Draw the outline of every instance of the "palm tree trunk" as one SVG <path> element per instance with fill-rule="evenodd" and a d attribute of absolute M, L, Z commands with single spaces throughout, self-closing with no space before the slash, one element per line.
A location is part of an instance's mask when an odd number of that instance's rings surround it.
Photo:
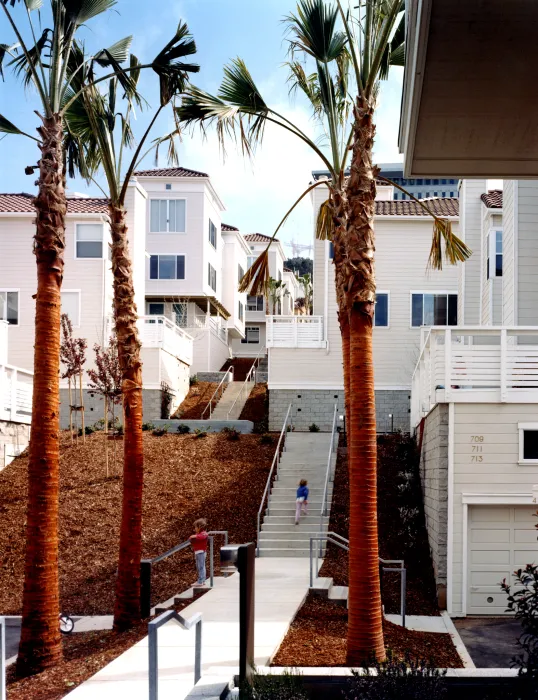
<path fill-rule="evenodd" d="M 347 191 L 349 206 L 346 259 L 344 266 L 349 317 L 350 341 L 349 381 L 350 385 L 348 451 L 350 494 L 349 608 L 347 662 L 351 665 L 367 662 L 374 656 L 379 660 L 385 659 L 380 585 L 377 517 L 377 452 L 372 331 L 375 296 L 375 278 L 374 257 L 375 249 L 374 222 L 377 169 L 372 166 L 372 152 L 375 130 L 373 121 L 374 107 L 359 98 L 356 104 L 353 153 Z"/>
<path fill-rule="evenodd" d="M 34 378 L 32 412 L 32 427 L 29 452 L 26 545 L 21 636 L 16 671 L 19 676 L 32 675 L 58 663 L 63 658 L 59 626 L 58 532 L 59 492 L 59 395 L 61 290 L 64 262 L 66 201 L 62 143 L 63 133 L 61 117 L 44 118 L 39 131 L 41 156 L 38 194 L 34 201 L 37 213 L 34 249 L 37 265 L 37 285 L 35 322 Z"/>
<path fill-rule="evenodd" d="M 124 412 L 124 457 L 123 496 L 119 559 L 114 616 L 114 629 L 121 631 L 133 626 L 140 618 L 140 564 L 142 545 L 143 447 L 142 426 L 142 365 L 140 357 L 141 345 L 138 334 L 137 322 L 138 318 L 134 297 L 132 266 L 128 250 L 126 212 L 123 206 L 111 204 L 109 208 L 111 221 L 112 243 L 112 265 L 114 280 L 114 308 L 115 328 L 118 346 L 118 355 L 122 376 L 122 393 Z"/>

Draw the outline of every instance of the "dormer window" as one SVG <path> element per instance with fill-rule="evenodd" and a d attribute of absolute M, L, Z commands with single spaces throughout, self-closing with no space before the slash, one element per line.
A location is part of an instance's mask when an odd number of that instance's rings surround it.
<path fill-rule="evenodd" d="M 186 233 L 186 199 L 174 199 L 170 200 L 162 199 L 152 199 L 150 202 L 150 233 Z"/>

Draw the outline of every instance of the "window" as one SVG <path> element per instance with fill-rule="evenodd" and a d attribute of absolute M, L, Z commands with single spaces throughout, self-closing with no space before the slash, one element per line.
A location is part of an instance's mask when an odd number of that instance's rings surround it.
<path fill-rule="evenodd" d="M 417 197 L 419 199 L 423 198 L 422 197 L 422 193 L 420 192 L 418 192 Z"/>
<path fill-rule="evenodd" d="M 245 329 L 245 337 L 241 341 L 241 343 L 246 344 L 258 344 L 260 341 L 260 331 L 259 327 L 255 326 L 246 326 Z"/>
<path fill-rule="evenodd" d="M 394 193 L 394 200 L 398 200 L 398 194 L 396 193 Z"/>
<path fill-rule="evenodd" d="M 278 274 L 278 280 L 279 282 L 282 281 L 282 273 L 279 269 Z"/>
<path fill-rule="evenodd" d="M 454 197 L 454 193 L 452 190 L 450 193 L 450 197 Z"/>
<path fill-rule="evenodd" d="M 172 308 L 175 316 L 175 322 L 177 326 L 182 327 L 187 327 L 188 323 L 187 321 L 188 317 L 188 303 L 174 303 Z"/>
<path fill-rule="evenodd" d="M 238 303 L 238 316 L 240 321 L 243 321 L 244 319 L 244 306 L 242 302 L 240 300 Z"/>
<path fill-rule="evenodd" d="M 62 314 L 66 314 L 75 328 L 80 326 L 80 291 L 61 291 L 61 308 Z"/>
<path fill-rule="evenodd" d="M 150 202 L 150 233 L 156 233 L 167 232 L 184 233 L 186 230 L 185 226 L 186 214 L 186 200 L 180 199 L 169 200 L 163 199 L 152 199 Z"/>
<path fill-rule="evenodd" d="M 209 241 L 216 250 L 217 246 L 217 231 L 216 227 L 213 222 L 209 219 Z"/>
<path fill-rule="evenodd" d="M 216 293 L 217 285 L 217 275 L 216 271 L 211 264 L 208 263 L 208 284 Z"/>
<path fill-rule="evenodd" d="M 433 196 L 436 197 L 438 196 L 438 192 L 436 191 L 434 191 Z"/>
<path fill-rule="evenodd" d="M 148 303 L 148 315 L 156 315 L 163 316 L 164 314 L 164 303 Z"/>
<path fill-rule="evenodd" d="M 425 185 L 431 185 L 432 183 L 431 184 L 431 179 L 425 179 L 424 182 Z"/>
<path fill-rule="evenodd" d="M 519 437 L 519 464 L 538 464 L 538 423 L 518 423 Z"/>
<path fill-rule="evenodd" d="M 424 183 L 423 179 L 420 178 L 416 180 L 416 184 L 419 186 L 422 186 Z"/>
<path fill-rule="evenodd" d="M 76 258 L 103 258 L 103 224 L 76 224 Z"/>
<path fill-rule="evenodd" d="M 150 255 L 150 279 L 156 279 L 181 280 L 185 279 L 185 255 Z"/>
<path fill-rule="evenodd" d="M 0 290 L 0 320 L 6 321 L 11 325 L 18 325 L 19 321 L 19 292 L 17 291 Z"/>
<path fill-rule="evenodd" d="M 264 296 L 257 296 L 247 295 L 247 311 L 264 311 Z"/>
<path fill-rule="evenodd" d="M 169 191 L 172 190 L 172 185 L 170 184 L 166 184 L 165 187 L 165 189 Z"/>
<path fill-rule="evenodd" d="M 329 243 L 329 258 L 331 261 L 334 257 L 334 245 L 332 241 L 330 242 Z"/>
<path fill-rule="evenodd" d="M 446 197 L 446 193 L 444 190 L 441 194 L 441 195 L 443 198 Z"/>
<path fill-rule="evenodd" d="M 435 185 L 439 185 L 439 179 L 433 179 L 432 184 Z"/>
<path fill-rule="evenodd" d="M 457 294 L 441 293 L 412 293 L 411 298 L 411 325 L 414 327 L 438 325 L 457 325 Z"/>
<path fill-rule="evenodd" d="M 447 184 L 447 180 L 445 179 L 441 179 L 441 181 L 440 181 L 442 185 L 446 185 Z"/>
<path fill-rule="evenodd" d="M 488 253 L 487 262 L 487 279 L 498 277 L 501 277 L 503 273 L 503 255 L 502 234 L 502 230 L 492 230 L 488 233 L 487 240 Z"/>
<path fill-rule="evenodd" d="M 251 256 L 247 256 L 247 269 L 251 269 L 250 268 L 254 263 L 258 256 L 254 255 L 249 255 Z"/>
<path fill-rule="evenodd" d="M 389 323 L 389 294 L 385 292 L 380 292 L 376 294 L 374 318 L 374 327 L 388 327 Z"/>
<path fill-rule="evenodd" d="M 245 272 L 242 266 L 240 265 L 238 265 L 238 283 L 240 283 L 245 273 Z"/>

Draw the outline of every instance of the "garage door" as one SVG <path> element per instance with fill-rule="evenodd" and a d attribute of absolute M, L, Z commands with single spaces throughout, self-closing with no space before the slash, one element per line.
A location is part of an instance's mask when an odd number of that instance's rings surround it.
<path fill-rule="evenodd" d="M 468 614 L 503 615 L 506 610 L 506 595 L 500 590 L 499 583 L 504 579 L 513 583 L 513 572 L 529 563 L 538 562 L 538 531 L 535 526 L 538 521 L 535 515 L 537 507 L 517 506 L 470 506 L 468 522 L 469 526 L 468 541 L 468 578 L 469 586 L 467 610 Z"/>

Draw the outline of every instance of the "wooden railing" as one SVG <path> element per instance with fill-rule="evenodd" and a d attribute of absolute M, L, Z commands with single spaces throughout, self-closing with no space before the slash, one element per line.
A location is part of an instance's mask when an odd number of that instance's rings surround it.
<path fill-rule="evenodd" d="M 421 350 L 412 382 L 411 419 L 414 428 L 436 403 L 447 402 L 460 402 L 477 403 L 490 402 L 509 403 L 513 402 L 530 403 L 538 402 L 538 327 L 434 327 L 423 333 Z"/>
<path fill-rule="evenodd" d="M 193 351 L 193 338 L 181 328 L 164 316 L 151 315 L 140 317 L 140 322 L 142 341 L 143 345 L 147 347 L 156 347 L 161 348 L 182 360 L 189 365 L 192 363 Z"/>
<path fill-rule="evenodd" d="M 326 342 L 324 339 L 323 316 L 279 316 L 269 315 L 265 318 L 267 323 L 266 330 L 266 347 L 271 348 L 319 348 L 326 347 Z"/>
<path fill-rule="evenodd" d="M 0 364 L 0 419 L 30 424 L 31 420 L 32 406 L 33 382 L 33 373 L 7 364 Z"/>

